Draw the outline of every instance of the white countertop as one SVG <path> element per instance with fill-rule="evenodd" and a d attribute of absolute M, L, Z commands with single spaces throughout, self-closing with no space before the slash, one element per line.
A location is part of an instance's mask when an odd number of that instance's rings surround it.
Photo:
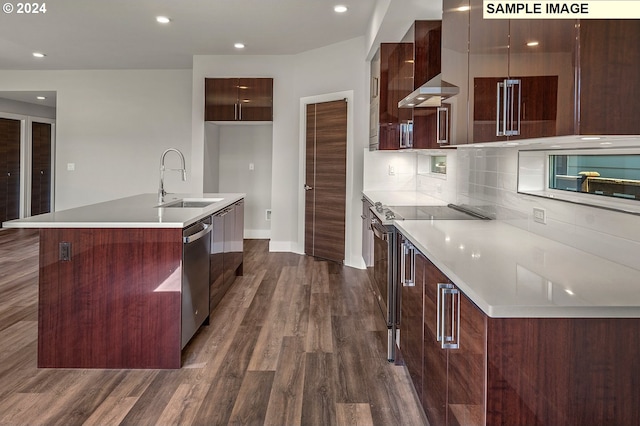
<path fill-rule="evenodd" d="M 166 194 L 163 205 L 179 199 L 218 198 L 223 199 L 204 208 L 180 208 L 158 207 L 158 194 L 143 194 L 85 206 L 4 222 L 2 227 L 13 228 L 183 228 L 244 198 L 246 194 L 240 193 L 207 193 L 203 194 Z"/>
<path fill-rule="evenodd" d="M 380 202 L 386 206 L 417 206 L 440 205 L 447 205 L 448 203 L 444 201 L 427 195 L 417 191 L 400 191 L 378 190 L 371 191 L 367 190 L 362 192 L 365 198 L 367 198 L 373 205 L 376 202 Z"/>
<path fill-rule="evenodd" d="M 394 221 L 397 229 L 406 237 L 483 311 L 491 317 L 640 317 L 640 271 L 596 256 L 498 221 L 463 220 L 416 221 Z"/>

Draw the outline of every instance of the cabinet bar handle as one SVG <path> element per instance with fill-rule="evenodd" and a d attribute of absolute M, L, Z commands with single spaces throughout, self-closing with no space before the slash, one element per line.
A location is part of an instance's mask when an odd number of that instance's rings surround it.
<path fill-rule="evenodd" d="M 402 286 L 406 287 L 415 287 L 415 248 L 410 242 L 405 240 L 401 244 L 402 248 L 401 261 L 401 272 L 400 270 Z M 406 256 L 410 254 L 411 255 L 410 260 L 410 270 L 409 268 L 411 274 L 408 280 L 406 276 L 407 271 L 406 264 Z"/>
<path fill-rule="evenodd" d="M 437 306 L 437 341 L 441 342 L 442 349 L 459 349 L 460 314 L 460 291 L 453 284 L 447 283 L 438 283 Z M 450 303 L 450 316 L 447 315 L 447 302 L 448 296 L 451 296 Z"/>
<path fill-rule="evenodd" d="M 502 95 L 502 88 L 504 88 L 504 81 L 497 83 L 496 98 L 496 136 L 503 136 L 505 129 L 501 129 L 500 125 L 501 123 L 500 116 L 501 118 L 501 113 L 504 114 L 502 122 L 506 128 L 506 105 L 505 107 L 506 99 L 506 93 L 504 97 L 500 95 Z"/>
<path fill-rule="evenodd" d="M 438 107 L 437 110 L 436 125 L 437 123 L 437 144 L 441 145 L 449 143 L 449 137 L 448 133 L 449 127 L 449 109 L 445 107 Z M 442 126 L 442 118 L 440 117 L 444 117 L 444 126 Z M 442 127 L 444 127 L 444 132 L 442 128 Z M 442 136 L 444 133 L 444 137 Z"/>

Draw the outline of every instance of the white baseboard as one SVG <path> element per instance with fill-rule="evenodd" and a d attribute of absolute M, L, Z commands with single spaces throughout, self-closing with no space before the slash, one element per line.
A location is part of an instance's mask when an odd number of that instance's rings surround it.
<path fill-rule="evenodd" d="M 271 237 L 271 230 L 259 229 L 245 229 L 244 232 L 244 238 L 247 239 L 270 239 Z"/>

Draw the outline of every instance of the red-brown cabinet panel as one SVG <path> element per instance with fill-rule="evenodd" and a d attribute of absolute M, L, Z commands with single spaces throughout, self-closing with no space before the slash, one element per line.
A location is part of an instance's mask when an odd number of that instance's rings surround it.
<path fill-rule="evenodd" d="M 181 289 L 182 229 L 40 229 L 40 249 L 38 336 L 38 366 L 44 368 L 181 368 Z M 64 250 L 60 244 L 67 244 L 70 249 Z"/>
<path fill-rule="evenodd" d="M 273 78 L 205 78 L 205 121 L 273 121 Z"/>

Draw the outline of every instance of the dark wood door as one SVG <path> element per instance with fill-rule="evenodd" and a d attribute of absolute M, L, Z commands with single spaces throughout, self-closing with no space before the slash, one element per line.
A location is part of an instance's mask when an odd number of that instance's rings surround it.
<path fill-rule="evenodd" d="M 21 126 L 20 120 L 16 120 L 0 118 L 0 222 L 19 218 L 20 190 L 20 148 Z"/>
<path fill-rule="evenodd" d="M 346 100 L 334 101 L 307 105 L 306 112 L 306 171 L 305 212 L 305 254 L 339 262 L 344 262 L 345 244 L 346 174 L 347 106 Z"/>
<path fill-rule="evenodd" d="M 32 168 L 31 191 L 31 215 L 36 215 L 51 212 L 51 207 L 52 159 L 51 128 L 51 124 L 46 123 L 32 122 Z"/>

